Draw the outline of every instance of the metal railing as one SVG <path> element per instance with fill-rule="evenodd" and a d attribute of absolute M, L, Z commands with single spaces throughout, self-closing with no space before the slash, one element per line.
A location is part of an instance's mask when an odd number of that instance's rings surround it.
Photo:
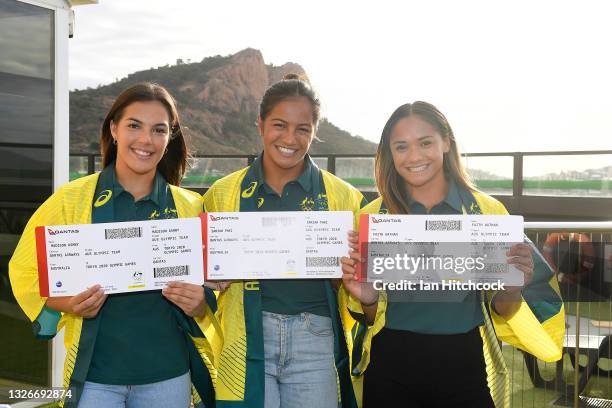
<path fill-rule="evenodd" d="M 561 283 L 560 286 L 564 301 L 566 313 L 566 331 L 563 357 L 561 361 L 554 364 L 554 371 L 546 363 L 536 361 L 533 356 L 524 355 L 524 365 L 513 349 L 508 364 L 513 378 L 519 378 L 523 380 L 511 382 L 512 395 L 511 400 L 512 407 L 536 407 L 554 405 L 580 407 L 585 406 L 612 407 L 612 364 L 608 364 L 606 368 L 599 367 L 602 362 L 609 363 L 612 358 L 610 343 L 612 336 L 612 222 L 525 222 L 525 231 L 541 252 L 551 233 L 563 234 L 578 233 L 589 238 L 575 247 L 575 252 L 569 252 L 569 265 L 580 263 L 583 258 L 585 245 L 591 245 L 596 255 L 594 259 L 595 265 L 589 275 L 574 283 Z M 561 267 L 561 241 L 558 241 L 556 249 L 555 267 Z M 530 378 L 534 388 L 525 387 L 525 377 Z M 553 379 L 544 379 L 547 373 Z M 516 363 L 515 359 L 519 360 L 520 368 Z M 569 358 L 571 366 L 567 367 Z"/>
<path fill-rule="evenodd" d="M 524 173 L 524 164 L 525 158 L 536 157 L 552 157 L 559 156 L 571 158 L 573 156 L 591 156 L 612 155 L 612 150 L 585 150 L 583 151 L 549 151 L 527 152 L 499 152 L 465 153 L 461 155 L 467 158 L 472 157 L 479 158 L 490 157 L 501 158 L 505 157 L 512 158 L 512 181 L 511 188 L 512 192 L 511 197 L 515 199 L 520 198 L 525 196 L 524 191 L 525 182 Z M 313 154 L 313 158 L 322 158 L 326 159 L 326 169 L 335 175 L 337 164 L 337 159 L 373 159 L 375 154 Z M 96 160 L 102 156 L 98 153 L 77 152 L 69 154 L 71 158 L 81 157 L 86 158 L 87 163 L 86 168 L 86 174 L 93 174 L 96 170 Z M 247 154 L 233 155 L 224 155 L 196 154 L 191 156 L 194 159 L 244 159 L 250 164 L 256 156 Z M 17 149 L 53 149 L 53 145 L 43 144 L 11 143 L 4 142 L 0 142 L 0 148 Z M 569 198 L 567 197 L 555 197 L 558 198 Z"/>
<path fill-rule="evenodd" d="M 587 151 L 561 151 L 465 153 L 464 157 L 486 158 L 502 158 L 507 157 L 512 159 L 512 180 L 507 180 L 511 187 L 508 194 L 491 191 L 492 195 L 499 199 L 511 213 L 522 214 L 529 220 L 559 221 L 563 220 L 602 221 L 612 219 L 612 176 L 600 183 L 602 187 L 600 192 L 605 192 L 604 196 L 595 196 L 589 193 L 579 196 L 542 194 L 541 190 L 525 188 L 526 183 L 533 183 L 534 181 L 525 179 L 525 159 L 533 157 L 567 157 L 569 161 L 572 157 L 612 155 L 612 150 L 589 150 Z M 372 159 L 371 172 L 367 171 L 367 177 L 359 179 L 368 178 L 370 185 L 366 186 L 355 185 L 362 190 L 369 200 L 376 197 L 376 193 L 373 178 L 373 154 L 331 154 L 327 155 L 315 154 L 310 156 L 317 160 L 324 159 L 324 165 L 327 170 L 344 178 L 342 171 L 342 162 L 351 159 Z M 213 160 L 230 160 L 243 159 L 242 166 L 252 162 L 256 155 L 192 155 L 194 160 L 206 159 Z M 96 170 L 95 161 L 100 158 L 100 154 L 84 153 L 73 153 L 70 157 L 85 157 L 87 162 L 87 174 L 92 174 Z M 208 186 L 208 182 L 197 185 L 186 182 L 184 186 L 200 193 L 205 192 Z M 213 181 L 216 177 L 207 177 Z M 187 173 L 191 177 L 195 173 Z M 481 187 L 486 192 L 488 188 Z M 223 172 L 217 176 L 225 175 Z M 609 164 L 612 165 L 612 157 Z M 568 168 L 572 169 L 569 163 Z"/>
<path fill-rule="evenodd" d="M 465 153 L 461 155 L 465 157 L 511 157 L 513 162 L 512 193 L 512 197 L 519 197 L 523 195 L 524 177 L 524 157 L 549 156 L 567 156 L 606 155 L 612 155 L 612 150 L 587 150 L 585 151 L 551 151 L 529 152 L 497 152 Z M 375 154 L 314 154 L 310 157 L 317 158 L 323 158 L 327 159 L 327 166 L 326 170 L 334 174 L 336 173 L 336 167 L 337 159 L 366 158 L 374 159 Z M 257 155 L 224 155 L 196 154 L 191 157 L 197 159 L 246 159 L 249 165 Z M 101 156 L 97 153 L 70 153 L 71 157 L 87 157 L 87 170 L 88 174 L 92 174 L 95 170 L 95 160 Z"/>

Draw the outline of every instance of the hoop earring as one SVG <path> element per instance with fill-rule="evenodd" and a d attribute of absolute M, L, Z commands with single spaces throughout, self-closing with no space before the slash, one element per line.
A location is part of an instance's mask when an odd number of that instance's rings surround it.
<path fill-rule="evenodd" d="M 165 148 L 164 154 L 165 156 L 168 152 L 168 148 Z"/>
<path fill-rule="evenodd" d="M 117 145 L 117 141 L 114 137 L 113 140 L 113 145 L 117 146 L 115 145 Z"/>

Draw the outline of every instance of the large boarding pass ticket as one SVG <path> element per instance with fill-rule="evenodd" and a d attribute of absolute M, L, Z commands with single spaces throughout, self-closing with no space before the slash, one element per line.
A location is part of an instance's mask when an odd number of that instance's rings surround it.
<path fill-rule="evenodd" d="M 340 257 L 348 255 L 348 245 L 347 232 L 353 228 L 353 212 L 342 211 L 336 212 L 297 211 L 285 212 L 205 213 L 204 244 L 206 248 L 206 280 L 292 279 L 337 278 L 342 276 Z"/>
<path fill-rule="evenodd" d="M 358 269 L 358 277 L 361 281 L 383 279 L 396 282 L 405 279 L 427 282 L 431 281 L 452 280 L 502 281 L 508 286 L 523 286 L 523 272 L 507 262 L 508 257 L 506 253 L 513 245 L 524 241 L 523 217 L 506 215 L 395 215 L 361 214 L 359 237 L 361 250 L 367 261 L 363 262 Z"/>
<path fill-rule="evenodd" d="M 176 219 L 129 222 L 36 227 L 36 239 L 40 292 L 43 297 L 66 296 L 75 295 L 96 284 L 100 284 L 107 294 L 161 289 L 170 281 L 178 281 L 202 285 L 204 281 L 202 238 L 202 222 L 200 218 L 180 218 Z"/>

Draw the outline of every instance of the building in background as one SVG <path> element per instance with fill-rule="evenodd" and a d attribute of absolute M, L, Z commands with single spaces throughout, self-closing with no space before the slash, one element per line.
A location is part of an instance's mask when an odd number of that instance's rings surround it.
<path fill-rule="evenodd" d="M 11 291 L 8 275 L 8 262 L 29 217 L 52 192 L 68 180 L 69 147 L 68 64 L 68 45 L 74 21 L 73 6 L 97 3 L 97 0 L 0 0 L 0 326 L 2 330 L 0 337 L 0 386 L 61 386 L 64 354 L 61 335 L 51 342 L 34 339 L 30 323 L 16 303 Z M 0 402 L 7 397 L 0 395 Z"/>

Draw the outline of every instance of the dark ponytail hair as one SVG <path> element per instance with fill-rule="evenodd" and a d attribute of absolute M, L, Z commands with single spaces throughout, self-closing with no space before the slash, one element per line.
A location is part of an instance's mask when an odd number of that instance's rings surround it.
<path fill-rule="evenodd" d="M 285 99 L 295 97 L 304 97 L 308 99 L 312 107 L 313 117 L 313 123 L 317 126 L 320 116 L 320 101 L 317 95 L 310 85 L 306 77 L 293 73 L 285 75 L 282 80 L 274 84 L 267 89 L 260 103 L 259 117 L 263 122 L 272 109 L 280 102 Z"/>
<path fill-rule="evenodd" d="M 168 113 L 170 122 L 170 138 L 166 152 L 156 167 L 168 183 L 178 186 L 183 178 L 187 165 L 188 153 L 175 101 L 168 91 L 160 85 L 147 82 L 134 85 L 124 90 L 116 99 L 106 116 L 101 129 L 100 142 L 102 158 L 102 167 L 104 168 L 116 160 L 117 148 L 113 141 L 111 130 L 111 122 L 118 123 L 127 107 L 134 102 L 158 101 L 165 107 Z"/>

